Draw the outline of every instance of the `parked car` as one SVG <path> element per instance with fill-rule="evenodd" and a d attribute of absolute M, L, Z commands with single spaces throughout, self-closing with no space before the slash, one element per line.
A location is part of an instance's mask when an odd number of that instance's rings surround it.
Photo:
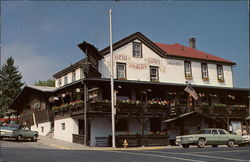
<path fill-rule="evenodd" d="M 5 126 L 1 126 L 0 129 L 0 140 L 2 140 L 4 138 L 12 138 L 13 136 L 13 131 L 19 128 L 21 126 L 17 124 L 9 124 Z"/>
<path fill-rule="evenodd" d="M 199 131 L 195 134 L 181 136 L 177 136 L 176 139 L 176 144 L 178 145 L 182 145 L 183 148 L 187 148 L 191 145 L 196 145 L 200 148 L 202 148 L 206 145 L 212 145 L 212 147 L 216 147 L 219 145 L 228 145 L 228 147 L 232 147 L 236 144 L 240 145 L 240 144 L 244 143 L 244 141 L 243 137 L 238 135 L 232 134 L 223 129 L 213 128 L 209 128 L 207 129 L 203 129 Z"/>
<path fill-rule="evenodd" d="M 32 131 L 26 128 L 23 128 L 19 129 L 13 130 L 13 135 L 11 136 L 17 140 L 15 141 L 19 141 L 19 142 L 23 139 L 30 139 L 35 142 L 37 141 L 38 136 L 38 132 L 36 131 Z"/>
<path fill-rule="evenodd" d="M 238 146 L 243 146 L 250 145 L 250 135 L 245 135 L 241 136 L 243 137 L 243 143 Z"/>

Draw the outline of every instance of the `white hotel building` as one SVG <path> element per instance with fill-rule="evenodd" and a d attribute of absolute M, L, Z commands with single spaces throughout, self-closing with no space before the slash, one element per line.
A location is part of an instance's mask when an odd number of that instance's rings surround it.
<path fill-rule="evenodd" d="M 192 133 L 202 128 L 213 127 L 218 127 L 234 131 L 250 125 L 245 121 L 248 114 L 248 101 L 249 89 L 233 88 L 233 74 L 232 69 L 237 63 L 197 50 L 194 37 L 189 39 L 189 47 L 178 44 L 166 44 L 153 42 L 141 33 L 137 32 L 113 44 L 114 66 L 114 80 L 116 99 L 115 130 L 116 134 L 117 146 L 121 146 L 123 140 L 127 139 L 130 146 L 153 145 L 162 145 L 173 144 L 176 135 Z M 91 44 L 84 42 L 78 45 L 86 55 L 86 58 L 58 72 L 54 76 L 56 83 L 56 87 L 45 90 L 40 87 L 25 87 L 19 96 L 12 105 L 20 115 L 19 122 L 26 122 L 33 129 L 39 130 L 41 134 L 52 134 L 57 139 L 84 144 L 85 137 L 87 145 L 94 146 L 110 146 L 111 126 L 110 81 L 110 54 L 109 47 L 99 51 Z M 189 82 L 197 93 L 199 99 L 195 100 L 184 90 Z M 38 114 L 42 111 L 48 112 L 41 118 Z M 46 105 L 34 107 L 34 103 L 43 103 Z M 44 133 L 45 128 L 48 132 Z M 27 105 L 21 107 L 18 105 Z M 38 100 L 33 97 L 37 96 Z"/>

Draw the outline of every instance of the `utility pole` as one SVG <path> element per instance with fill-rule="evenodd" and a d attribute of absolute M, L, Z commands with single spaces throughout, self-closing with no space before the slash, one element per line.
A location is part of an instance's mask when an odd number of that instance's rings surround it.
<path fill-rule="evenodd" d="M 111 77 L 110 75 L 111 79 L 111 110 L 112 126 L 112 147 L 114 148 L 116 147 L 115 140 L 115 118 L 114 101 L 114 82 L 113 77 L 114 79 L 113 72 L 113 51 L 112 34 L 112 7 L 109 11 L 110 27 L 110 55 L 111 53 L 110 58 L 110 65 Z"/>

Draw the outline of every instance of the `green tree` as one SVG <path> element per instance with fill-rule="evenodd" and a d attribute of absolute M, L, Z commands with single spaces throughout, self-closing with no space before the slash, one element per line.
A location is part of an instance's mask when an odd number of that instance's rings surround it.
<path fill-rule="evenodd" d="M 39 80 L 37 83 L 36 81 L 34 85 L 37 86 L 44 86 L 55 87 L 55 80 L 49 79 L 47 80 Z"/>
<path fill-rule="evenodd" d="M 14 65 L 14 59 L 11 57 L 9 57 L 6 61 L 6 63 L 1 67 L 0 68 L 0 116 L 4 114 L 4 113 L 8 111 L 9 107 L 14 100 L 17 96 L 21 90 L 21 87 L 25 84 L 21 82 L 22 76 L 18 69 L 18 67 Z"/>

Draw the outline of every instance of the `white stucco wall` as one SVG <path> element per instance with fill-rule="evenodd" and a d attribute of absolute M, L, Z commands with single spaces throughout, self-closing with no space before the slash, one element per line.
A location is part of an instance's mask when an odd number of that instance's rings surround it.
<path fill-rule="evenodd" d="M 107 137 L 112 134 L 111 122 L 106 119 L 108 118 L 94 118 L 94 119 L 91 123 L 91 131 L 90 129 L 91 133 L 90 133 L 91 138 L 90 145 L 95 147 L 96 143 L 95 137 Z"/>
<path fill-rule="evenodd" d="M 41 124 L 31 126 L 31 130 L 33 131 L 37 131 L 40 133 L 38 134 L 44 136 L 48 134 L 51 129 L 51 122 L 46 122 L 44 123 L 39 123 Z M 44 132 L 42 132 L 42 126 L 44 128 Z"/>
<path fill-rule="evenodd" d="M 149 66 L 157 66 L 159 69 L 159 82 L 176 83 L 185 83 L 186 81 L 184 67 L 184 60 L 168 59 L 160 57 L 159 55 L 153 52 L 150 48 L 143 44 L 142 45 L 142 58 L 134 58 L 132 55 L 132 42 L 131 42 L 118 49 L 113 52 L 114 56 L 114 78 L 116 78 L 116 62 L 122 63 L 126 63 L 126 74 L 127 80 L 150 81 Z M 191 63 L 192 71 L 192 75 L 193 79 L 188 81 L 193 84 L 201 85 L 214 86 L 233 87 L 233 83 L 232 72 L 231 66 L 227 66 L 223 65 L 224 77 L 225 82 L 219 82 L 217 78 L 217 71 L 216 64 L 212 64 L 208 63 L 209 81 L 203 81 L 201 71 L 201 63 L 198 61 L 192 61 Z M 104 56 L 104 59 L 99 61 L 99 70 L 102 74 L 102 78 L 110 78 L 109 66 L 110 68 L 110 54 Z"/>
<path fill-rule="evenodd" d="M 68 75 L 66 76 L 68 76 L 68 83 L 71 83 L 72 81 L 72 72 L 74 71 L 72 71 L 68 73 L 67 74 L 60 77 L 56 78 L 55 79 L 55 85 L 56 87 L 60 87 L 65 85 L 64 82 L 64 76 Z M 80 74 L 81 72 L 80 73 L 80 68 L 76 68 L 78 69 L 75 69 L 76 75 L 76 80 L 77 80 L 81 79 L 80 75 L 81 76 Z M 61 85 L 58 85 L 58 81 L 60 78 L 62 82 Z M 85 77 L 84 75 L 83 78 Z"/>
<path fill-rule="evenodd" d="M 54 125 L 54 138 L 70 142 L 73 142 L 73 139 L 72 134 L 78 134 L 78 120 L 76 119 L 68 118 L 64 118 L 66 119 L 55 120 Z M 63 131 L 62 128 L 62 123 L 65 123 L 65 128 Z"/>

